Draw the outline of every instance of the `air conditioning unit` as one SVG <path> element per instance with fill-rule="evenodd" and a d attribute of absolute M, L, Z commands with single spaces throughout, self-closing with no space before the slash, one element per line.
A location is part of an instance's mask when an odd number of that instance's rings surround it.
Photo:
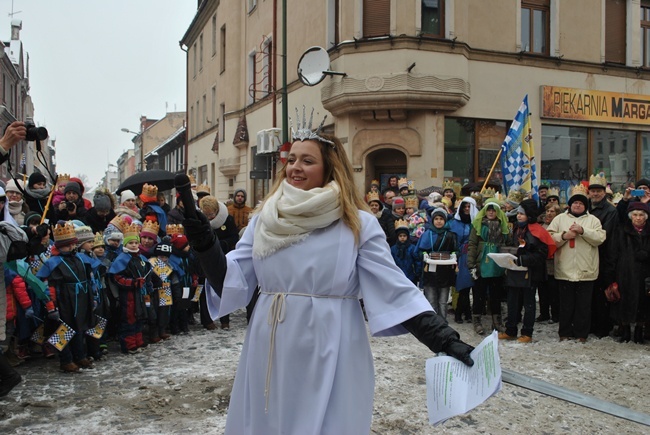
<path fill-rule="evenodd" d="M 271 129 L 262 130 L 257 133 L 257 154 L 267 154 L 276 152 L 279 148 L 281 144 L 281 136 L 282 130 L 279 128 L 273 128 Z"/>

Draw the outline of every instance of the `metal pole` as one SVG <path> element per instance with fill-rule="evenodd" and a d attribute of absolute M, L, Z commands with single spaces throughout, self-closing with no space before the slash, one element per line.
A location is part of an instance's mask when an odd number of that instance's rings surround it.
<path fill-rule="evenodd" d="M 283 143 L 287 143 L 289 139 L 288 128 L 288 106 L 287 83 L 287 0 L 282 0 L 282 75 L 282 137 Z"/>

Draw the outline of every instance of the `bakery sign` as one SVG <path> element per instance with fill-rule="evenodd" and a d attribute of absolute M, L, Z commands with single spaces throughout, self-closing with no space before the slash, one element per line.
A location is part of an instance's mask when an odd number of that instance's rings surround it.
<path fill-rule="evenodd" d="M 650 95 L 643 95 L 601 91 L 549 86 L 542 86 L 542 117 L 547 118 L 606 122 L 650 125 Z"/>

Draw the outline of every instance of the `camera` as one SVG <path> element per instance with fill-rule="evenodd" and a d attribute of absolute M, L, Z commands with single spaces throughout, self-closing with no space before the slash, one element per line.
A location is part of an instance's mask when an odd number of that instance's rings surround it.
<path fill-rule="evenodd" d="M 66 210 L 69 212 L 73 212 L 76 208 L 75 204 L 70 202 L 66 202 Z"/>
<path fill-rule="evenodd" d="M 28 117 L 24 122 L 27 131 L 26 134 L 26 141 L 34 141 L 41 140 L 39 141 L 45 140 L 48 136 L 48 130 L 44 127 L 36 127 L 35 123 L 34 123 L 33 119 Z"/>

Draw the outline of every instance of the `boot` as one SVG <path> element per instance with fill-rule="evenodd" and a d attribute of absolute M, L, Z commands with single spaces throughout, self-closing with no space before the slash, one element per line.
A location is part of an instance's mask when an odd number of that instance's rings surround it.
<path fill-rule="evenodd" d="M 494 315 L 493 313 L 492 318 L 492 330 L 497 330 L 497 332 L 504 332 L 505 330 L 504 326 L 502 322 L 502 319 L 500 315 Z"/>
<path fill-rule="evenodd" d="M 481 315 L 473 315 L 472 317 L 474 329 L 476 333 L 480 335 L 484 335 L 486 333 L 485 332 L 481 323 Z"/>
<path fill-rule="evenodd" d="M 0 353 L 0 397 L 6 396 L 14 387 L 20 383 L 22 379 L 19 373 L 15 370 L 13 368 L 4 355 Z"/>
<path fill-rule="evenodd" d="M 638 322 L 634 330 L 634 342 L 638 344 L 643 344 L 644 342 L 644 328 L 643 323 L 639 322 Z"/>
<path fill-rule="evenodd" d="M 630 341 L 631 339 L 631 328 L 629 324 L 627 325 L 623 325 L 620 330 L 621 330 L 621 335 L 619 339 L 618 340 L 619 343 L 625 343 Z"/>

